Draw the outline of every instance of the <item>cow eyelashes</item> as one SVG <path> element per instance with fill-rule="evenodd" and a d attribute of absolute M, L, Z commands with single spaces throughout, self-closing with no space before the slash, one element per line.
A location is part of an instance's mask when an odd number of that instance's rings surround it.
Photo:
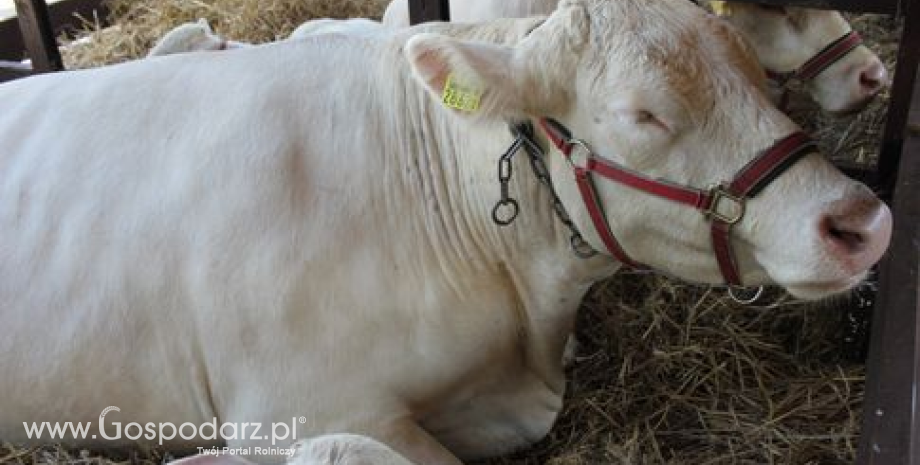
<path fill-rule="evenodd" d="M 635 127 L 637 126 L 646 127 L 653 127 L 667 132 L 671 132 L 671 128 L 666 124 L 651 111 L 639 109 L 624 109 L 618 109 L 613 111 L 614 118 L 621 123 Z M 601 123 L 602 119 L 595 118 L 596 122 Z"/>
<path fill-rule="evenodd" d="M 804 24 L 800 14 L 797 14 L 795 10 L 791 10 L 784 7 L 769 5 L 756 5 L 760 10 L 776 16 L 783 17 L 792 27 L 798 31 L 802 31 Z"/>
<path fill-rule="evenodd" d="M 634 122 L 638 124 L 645 124 L 652 123 L 656 120 L 654 116 L 651 112 L 643 110 L 638 110 L 640 111 L 635 112 L 634 118 Z"/>
<path fill-rule="evenodd" d="M 791 10 L 783 7 L 768 5 L 757 5 L 760 10 L 778 17 L 781 17 L 787 21 L 790 25 L 793 28 L 797 31 L 802 31 L 806 25 L 806 21 L 803 19 L 801 14 L 796 10 Z"/>
<path fill-rule="evenodd" d="M 659 119 L 651 112 L 646 110 L 639 110 L 634 112 L 633 117 L 633 122 L 638 125 L 649 125 L 656 126 L 666 131 L 670 131 L 670 128 Z"/>

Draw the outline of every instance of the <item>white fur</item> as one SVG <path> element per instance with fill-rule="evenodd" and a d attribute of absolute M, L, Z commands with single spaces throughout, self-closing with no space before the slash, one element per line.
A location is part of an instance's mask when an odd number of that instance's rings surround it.
<path fill-rule="evenodd" d="M 214 33 L 204 18 L 199 21 L 181 24 L 165 34 L 148 53 L 147 57 L 202 51 L 214 51 L 238 48 L 251 47 L 253 44 L 227 40 Z M 323 18 L 308 21 L 302 24 L 290 34 L 289 39 L 295 40 L 320 34 L 372 35 L 383 25 L 379 22 L 363 18 L 355 18 L 344 20 Z"/>
<path fill-rule="evenodd" d="M 568 232 L 553 215 L 548 195 L 519 155 L 510 190 L 522 206 L 518 220 L 506 229 L 494 225 L 489 214 L 499 195 L 495 161 L 511 142 L 506 123 L 513 118 L 555 116 L 604 156 L 650 175 L 701 187 L 730 178 L 743 164 L 797 127 L 760 93 L 758 65 L 731 30 L 684 0 L 568 0 L 548 19 L 503 20 L 483 25 L 431 25 L 370 35 L 335 34 L 218 53 L 172 55 L 91 70 L 42 75 L 0 85 L 0 238 L 0 438 L 24 442 L 23 421 L 96 421 L 104 407 L 119 406 L 105 420 L 122 422 L 286 422 L 303 415 L 297 438 L 343 431 L 372 437 L 418 464 L 449 465 L 526 446 L 545 436 L 561 408 L 564 388 L 563 353 L 579 302 L 592 283 L 613 273 L 619 265 L 605 254 L 583 261 L 569 251 Z M 844 289 L 860 278 L 876 255 L 856 262 L 827 249 L 815 227 L 835 203 L 863 199 L 884 219 L 887 209 L 816 153 L 796 164 L 753 201 L 732 237 L 744 279 L 750 284 L 775 282 L 802 296 L 817 297 Z M 622 245 L 635 259 L 694 282 L 721 281 L 700 212 L 599 180 L 598 193 Z M 546 159 L 563 203 L 590 244 L 600 249 L 566 162 L 553 150 Z M 483 85 L 482 107 L 475 115 L 446 110 L 438 95 L 448 73 Z M 269 445 L 268 438 L 230 440 L 232 447 Z M 667 130 L 634 117 L 648 111 L 669 125 Z"/>
<path fill-rule="evenodd" d="M 197 51 L 212 51 L 247 47 L 251 44 L 225 40 L 213 32 L 205 19 L 200 19 L 196 22 L 186 23 L 171 30 L 160 39 L 148 53 L 147 57 L 159 56 L 178 53 L 185 53 Z"/>
<path fill-rule="evenodd" d="M 290 34 L 289 38 L 294 39 L 307 37 L 311 35 L 320 34 L 343 33 L 354 35 L 360 35 L 364 34 L 371 35 L 383 26 L 380 22 L 364 18 L 354 18 L 343 20 L 323 18 L 305 22 L 297 28 Z"/>

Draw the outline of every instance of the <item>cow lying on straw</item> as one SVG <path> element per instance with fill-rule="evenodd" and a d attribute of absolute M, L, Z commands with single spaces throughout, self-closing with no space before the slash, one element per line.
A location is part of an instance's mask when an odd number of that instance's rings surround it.
<path fill-rule="evenodd" d="M 561 356 L 580 300 L 590 285 L 626 265 L 649 267 L 697 282 L 754 285 L 774 282 L 798 297 L 821 298 L 856 285 L 887 248 L 891 227 L 890 211 L 865 187 L 840 174 L 764 95 L 764 73 L 735 30 L 683 0 L 564 0 L 548 18 L 510 19 L 475 25 L 441 24 L 364 34 L 331 34 L 218 53 L 171 55 L 91 70 L 33 77 L 0 85 L 0 147 L 0 325 L 6 332 L 0 343 L 0 437 L 13 442 L 49 440 L 27 435 L 23 423 L 57 420 L 90 423 L 85 435 L 67 440 L 80 443 L 162 442 L 173 448 L 224 444 L 249 450 L 286 447 L 298 440 L 330 433 L 353 433 L 373 438 L 415 464 L 442 465 L 499 454 L 533 443 L 546 435 L 560 409 L 565 387 Z"/>

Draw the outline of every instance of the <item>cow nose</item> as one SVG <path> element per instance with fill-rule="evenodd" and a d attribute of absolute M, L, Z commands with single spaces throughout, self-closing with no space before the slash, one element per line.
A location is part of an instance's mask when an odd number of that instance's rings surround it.
<path fill-rule="evenodd" d="M 875 59 L 861 70 L 859 74 L 859 86 L 861 91 L 865 97 L 870 97 L 877 94 L 888 85 L 888 74 L 884 65 L 877 59 Z"/>
<path fill-rule="evenodd" d="M 857 196 L 839 200 L 831 204 L 819 223 L 819 232 L 822 242 L 830 253 L 852 273 L 865 271 L 877 262 L 888 247 L 892 229 L 892 216 L 888 207 L 866 189 Z"/>

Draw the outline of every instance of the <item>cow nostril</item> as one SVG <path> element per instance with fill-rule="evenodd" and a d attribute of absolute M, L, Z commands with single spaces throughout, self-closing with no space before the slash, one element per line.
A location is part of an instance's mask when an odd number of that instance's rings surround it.
<path fill-rule="evenodd" d="M 828 215 L 823 218 L 820 223 L 820 231 L 823 241 L 837 254 L 844 256 L 852 256 L 861 254 L 868 248 L 871 240 L 871 229 L 868 224 L 863 227 L 862 222 L 858 219 L 852 216 L 840 215 Z"/>
<path fill-rule="evenodd" d="M 852 273 L 865 271 L 879 260 L 887 248 L 890 240 L 892 225 L 891 213 L 887 206 L 876 198 L 867 187 L 854 184 L 852 189 L 844 198 L 830 203 L 816 225 L 820 243 L 825 253 L 845 270 Z"/>
<path fill-rule="evenodd" d="M 887 73 L 884 66 L 880 63 L 874 63 L 862 71 L 859 76 L 859 83 L 864 92 L 874 95 L 887 85 Z"/>
<path fill-rule="evenodd" d="M 863 73 L 860 77 L 860 83 L 863 88 L 870 92 L 875 93 L 879 91 L 882 86 L 880 81 L 869 76 Z"/>
<path fill-rule="evenodd" d="M 866 243 L 864 235 L 858 232 L 849 231 L 840 228 L 833 225 L 833 221 L 830 222 L 832 223 L 827 230 L 827 235 L 830 240 L 838 244 L 845 251 L 850 254 L 859 253 L 865 249 Z"/>

